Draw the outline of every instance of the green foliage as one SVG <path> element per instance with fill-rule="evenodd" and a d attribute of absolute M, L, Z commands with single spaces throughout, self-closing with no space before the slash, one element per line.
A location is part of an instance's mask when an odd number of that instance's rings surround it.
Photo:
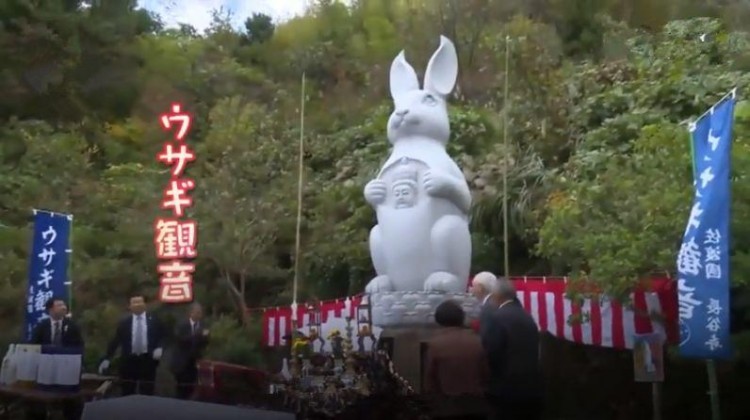
<path fill-rule="evenodd" d="M 580 139 L 574 154 L 561 170 L 545 210 L 546 214 L 539 233 L 538 252 L 547 258 L 565 264 L 576 274 L 591 278 L 616 296 L 626 294 L 637 281 L 655 271 L 671 272 L 692 198 L 692 173 L 687 125 L 675 123 L 687 121 L 706 109 L 723 93 L 737 85 L 741 91 L 750 85 L 747 73 L 734 71 L 735 59 L 745 44 L 741 35 L 723 33 L 720 22 L 708 18 L 668 23 L 656 43 L 652 35 L 642 35 L 629 40 L 631 58 L 627 63 L 599 66 L 587 64 L 574 80 L 580 93 L 572 113 Z M 742 105 L 737 112 L 733 161 L 735 175 L 733 202 L 734 211 L 745 212 L 744 183 L 747 155 L 748 133 Z M 732 250 L 733 280 L 742 282 L 748 244 L 742 236 L 734 235 Z M 712 33 L 715 39 L 713 43 L 694 42 L 703 33 Z M 733 217 L 733 229 L 743 230 L 744 223 Z"/>
<path fill-rule="evenodd" d="M 559 183 L 564 186 L 551 196 L 548 205 L 548 214 L 539 233 L 539 251 L 550 258 L 567 261 L 575 273 L 581 271 L 616 295 L 627 294 L 636 282 L 653 271 L 669 269 L 675 264 L 675 244 L 679 244 L 685 222 L 680 216 L 689 213 L 692 197 L 692 169 L 687 136 L 684 127 L 663 124 L 644 126 L 639 136 L 632 144 L 633 154 L 614 153 L 604 156 L 595 152 L 581 156 L 581 165 L 594 164 L 597 168 L 595 177 L 587 181 L 562 178 Z"/>
<path fill-rule="evenodd" d="M 244 24 L 246 32 L 243 37 L 248 44 L 261 44 L 271 39 L 274 33 L 275 27 L 270 16 L 258 13 L 254 13 L 252 16 L 247 18 Z"/>
<path fill-rule="evenodd" d="M 260 348 L 260 324 L 253 324 L 249 330 L 234 319 L 230 317 L 222 316 L 214 321 L 211 325 L 210 339 L 206 354 L 207 360 L 218 360 L 235 364 L 257 367 L 261 365 Z"/>
<path fill-rule="evenodd" d="M 294 147 L 285 130 L 264 107 L 246 103 L 237 96 L 220 101 L 209 114 L 210 126 L 204 141 L 195 153 L 202 158 L 203 164 L 196 168 L 195 178 L 201 180 L 194 197 L 196 204 L 189 215 L 201 222 L 199 253 L 204 261 L 214 266 L 223 282 L 229 286 L 240 312 L 244 312 L 246 281 L 252 277 L 279 281 L 285 272 L 276 266 L 274 259 L 277 245 L 285 241 L 284 233 L 292 224 L 292 190 L 286 186 L 294 185 L 291 171 Z"/>

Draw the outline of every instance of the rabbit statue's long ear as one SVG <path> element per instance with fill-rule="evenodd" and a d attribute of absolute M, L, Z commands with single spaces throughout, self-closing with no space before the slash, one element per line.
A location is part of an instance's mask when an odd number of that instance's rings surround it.
<path fill-rule="evenodd" d="M 390 89 L 391 95 L 394 100 L 395 101 L 404 94 L 413 90 L 419 90 L 419 82 L 415 71 L 411 65 L 406 61 L 403 49 L 393 60 L 390 71 Z"/>
<path fill-rule="evenodd" d="M 454 45 L 447 37 L 440 35 L 440 45 L 431 58 L 426 69 L 424 88 L 444 96 L 449 95 L 453 89 L 457 79 L 458 71 L 458 60 L 456 50 Z"/>

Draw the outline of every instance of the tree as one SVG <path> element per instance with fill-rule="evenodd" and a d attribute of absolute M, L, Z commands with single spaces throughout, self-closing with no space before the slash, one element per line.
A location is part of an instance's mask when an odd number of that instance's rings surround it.
<path fill-rule="evenodd" d="M 604 70 L 601 66 L 580 73 L 586 94 L 573 117 L 583 125 L 578 130 L 583 133 L 574 154 L 564 168 L 546 206 L 538 247 L 542 256 L 567 264 L 573 272 L 591 279 L 608 291 L 619 296 L 626 295 L 635 283 L 655 270 L 672 271 L 692 197 L 692 176 L 686 127 L 679 122 L 699 114 L 735 84 L 742 87 L 750 85 L 750 77 L 733 70 L 734 51 L 746 44 L 729 36 L 713 45 L 705 45 L 695 41 L 700 33 L 713 33 L 721 40 L 719 23 L 713 20 L 700 19 L 669 24 L 658 42 L 648 36 L 631 39 L 633 61 L 628 68 Z M 743 162 L 748 158 L 744 140 L 748 133 L 741 120 L 735 132 L 738 146 L 733 153 L 736 162 Z M 743 239 L 733 242 L 734 259 L 741 259 L 748 246 Z M 744 188 L 736 181 L 739 191 L 732 198 L 744 210 Z M 745 179 L 745 167 L 735 163 L 736 180 Z M 618 83 L 611 84 L 610 77 L 619 77 Z"/>
<path fill-rule="evenodd" d="M 202 166 L 196 176 L 198 184 L 195 196 L 195 211 L 190 215 L 200 222 L 200 256 L 216 268 L 234 303 L 239 316 L 246 320 L 248 282 L 252 282 L 254 301 L 265 294 L 259 291 L 284 290 L 285 271 L 276 266 L 276 244 L 291 215 L 291 200 L 294 182 L 291 169 L 293 145 L 279 128 L 267 109 L 235 97 L 220 101 L 211 111 L 209 132 L 197 152 Z"/>
<path fill-rule="evenodd" d="M 274 33 L 275 27 L 270 16 L 259 13 L 253 13 L 251 17 L 249 17 L 245 20 L 244 25 L 246 31 L 243 37 L 244 42 L 251 45 L 264 43 L 271 39 Z"/>

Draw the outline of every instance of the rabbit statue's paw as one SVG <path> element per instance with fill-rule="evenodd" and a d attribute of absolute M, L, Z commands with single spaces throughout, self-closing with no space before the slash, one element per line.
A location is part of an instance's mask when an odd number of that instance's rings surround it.
<path fill-rule="evenodd" d="M 370 281 L 367 285 L 365 289 L 365 293 L 389 292 L 394 291 L 394 287 L 389 277 L 385 275 L 379 275 Z"/>
<path fill-rule="evenodd" d="M 434 171 L 428 170 L 424 172 L 423 179 L 423 185 L 426 192 L 432 196 L 445 196 L 448 192 L 453 182 L 448 176 Z"/>
<path fill-rule="evenodd" d="M 387 195 L 387 186 L 385 182 L 378 179 L 374 179 L 367 183 L 364 190 L 364 195 L 367 202 L 374 206 L 380 205 L 384 202 Z"/>
<path fill-rule="evenodd" d="M 430 292 L 437 292 L 460 293 L 465 292 L 466 286 L 466 281 L 462 281 L 456 276 L 447 272 L 435 272 L 430 275 L 425 282 L 424 286 L 424 290 Z"/>

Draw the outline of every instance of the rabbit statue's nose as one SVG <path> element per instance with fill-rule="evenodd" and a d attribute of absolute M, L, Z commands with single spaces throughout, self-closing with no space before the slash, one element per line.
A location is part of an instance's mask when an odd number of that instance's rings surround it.
<path fill-rule="evenodd" d="M 402 117 L 406 115 L 410 111 L 407 109 L 403 109 L 405 110 L 399 110 L 395 112 L 396 115 L 400 117 Z"/>

